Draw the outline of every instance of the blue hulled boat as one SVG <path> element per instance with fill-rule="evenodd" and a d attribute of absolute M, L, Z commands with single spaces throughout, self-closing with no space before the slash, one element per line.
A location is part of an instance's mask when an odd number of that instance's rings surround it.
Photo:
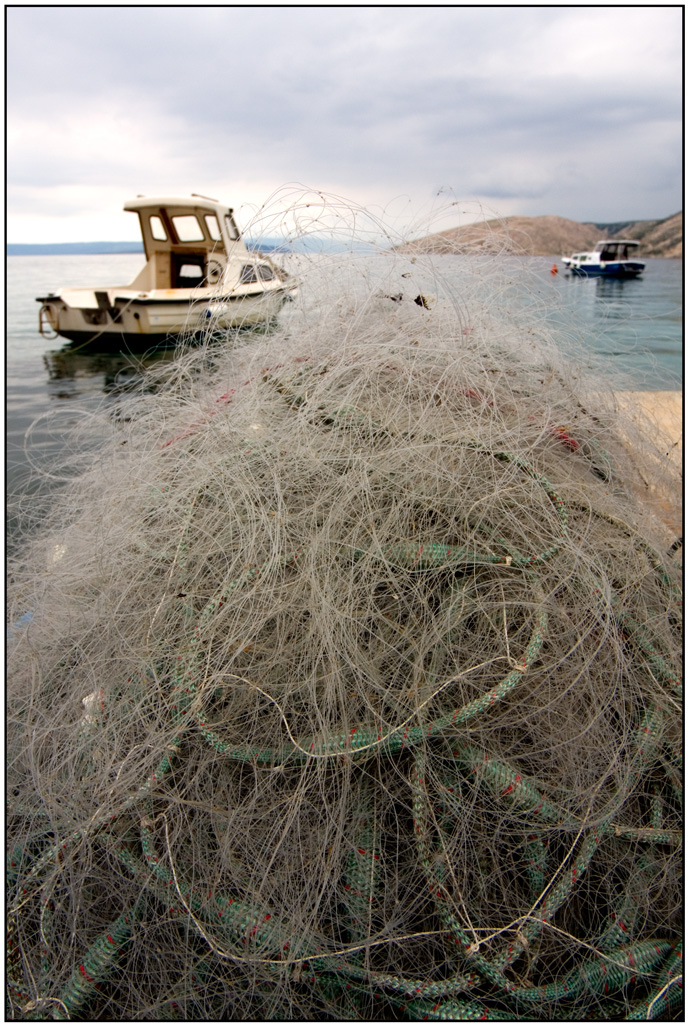
<path fill-rule="evenodd" d="M 571 273 L 577 276 L 587 276 L 621 278 L 634 278 L 639 276 L 645 268 L 645 263 L 631 258 L 632 251 L 639 246 L 639 242 L 632 240 L 603 241 L 597 243 L 593 251 L 576 253 L 568 257 L 563 257 L 562 262 Z"/>

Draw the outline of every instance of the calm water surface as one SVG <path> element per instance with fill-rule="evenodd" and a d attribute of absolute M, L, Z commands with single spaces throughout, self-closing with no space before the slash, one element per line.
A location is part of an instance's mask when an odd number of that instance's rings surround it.
<path fill-rule="evenodd" d="M 23 256 L 7 258 L 7 368 L 6 381 L 7 487 L 9 495 L 36 493 L 50 485 L 49 466 L 59 463 L 64 436 L 88 412 L 109 403 L 114 408 L 125 399 L 125 385 L 156 361 L 173 358 L 171 351 L 145 354 L 75 351 L 59 339 L 51 342 L 41 337 L 37 329 L 39 305 L 34 298 L 63 286 L 123 284 L 132 280 L 142 265 L 141 254 L 88 256 Z M 627 281 L 576 278 L 566 274 L 550 275 L 551 258 L 511 259 L 510 285 L 500 301 L 537 307 L 537 318 L 547 317 L 553 327 L 574 325 L 588 348 L 631 375 L 631 386 L 641 390 L 682 389 L 682 262 L 678 260 L 648 260 L 643 278 Z M 459 279 L 460 263 L 455 257 L 439 257 L 438 266 L 443 276 Z"/>

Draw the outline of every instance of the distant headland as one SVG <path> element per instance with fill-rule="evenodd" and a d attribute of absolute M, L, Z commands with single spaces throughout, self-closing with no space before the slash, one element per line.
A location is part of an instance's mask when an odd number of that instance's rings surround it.
<path fill-rule="evenodd" d="M 143 253 L 143 246 L 141 242 L 134 241 L 130 242 L 95 241 L 91 242 L 57 243 L 34 244 L 8 243 L 6 247 L 7 256 L 26 255 L 86 255 L 109 254 L 130 254 Z"/>
<path fill-rule="evenodd" d="M 104 241 L 93 242 L 45 243 L 7 243 L 6 250 L 7 256 L 62 255 L 97 255 L 144 254 L 143 244 L 139 241 L 122 242 Z M 331 253 L 350 250 L 352 245 L 324 237 L 308 236 L 291 241 L 277 238 L 264 238 L 260 240 L 253 240 L 244 236 L 244 241 L 248 249 L 258 252 L 268 252 Z M 369 246 L 357 245 L 353 248 L 369 248 Z"/>

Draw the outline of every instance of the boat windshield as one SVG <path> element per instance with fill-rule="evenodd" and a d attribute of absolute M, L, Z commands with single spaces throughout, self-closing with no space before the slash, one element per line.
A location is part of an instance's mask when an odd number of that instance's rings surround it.
<path fill-rule="evenodd" d="M 603 249 L 599 258 L 604 261 L 623 259 L 627 259 L 628 253 L 627 247 L 609 246 Z"/>
<path fill-rule="evenodd" d="M 158 252 L 168 251 L 173 247 L 187 247 L 191 250 L 210 252 L 224 252 L 225 246 L 222 227 L 218 216 L 214 213 L 202 211 L 178 210 L 163 208 L 141 211 L 141 225 L 147 250 L 150 248 Z M 235 240 L 240 236 L 232 220 L 230 234 L 228 222 L 227 232 L 230 239 Z"/>
<path fill-rule="evenodd" d="M 635 248 L 631 243 L 623 242 L 610 242 L 605 244 L 601 244 L 596 247 L 600 254 L 600 261 L 607 261 L 628 260 L 630 252 Z"/>
<path fill-rule="evenodd" d="M 171 219 L 175 232 L 180 243 L 202 241 L 205 239 L 205 234 L 197 217 L 192 214 L 184 215 L 172 215 Z"/>

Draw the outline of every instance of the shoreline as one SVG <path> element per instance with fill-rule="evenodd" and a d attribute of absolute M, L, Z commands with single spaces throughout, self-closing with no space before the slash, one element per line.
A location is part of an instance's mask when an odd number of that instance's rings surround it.
<path fill-rule="evenodd" d="M 683 391 L 641 391 L 617 392 L 616 397 L 620 411 L 626 414 L 632 424 L 647 433 L 648 427 L 652 428 L 652 435 L 657 447 L 655 454 L 649 457 L 651 461 L 666 459 L 672 474 L 680 474 L 682 478 L 683 432 Z M 682 482 L 678 494 L 661 485 L 650 485 L 643 475 L 641 466 L 637 466 L 637 479 L 629 483 L 639 499 L 677 536 L 682 535 L 683 513 L 683 489 Z"/>

